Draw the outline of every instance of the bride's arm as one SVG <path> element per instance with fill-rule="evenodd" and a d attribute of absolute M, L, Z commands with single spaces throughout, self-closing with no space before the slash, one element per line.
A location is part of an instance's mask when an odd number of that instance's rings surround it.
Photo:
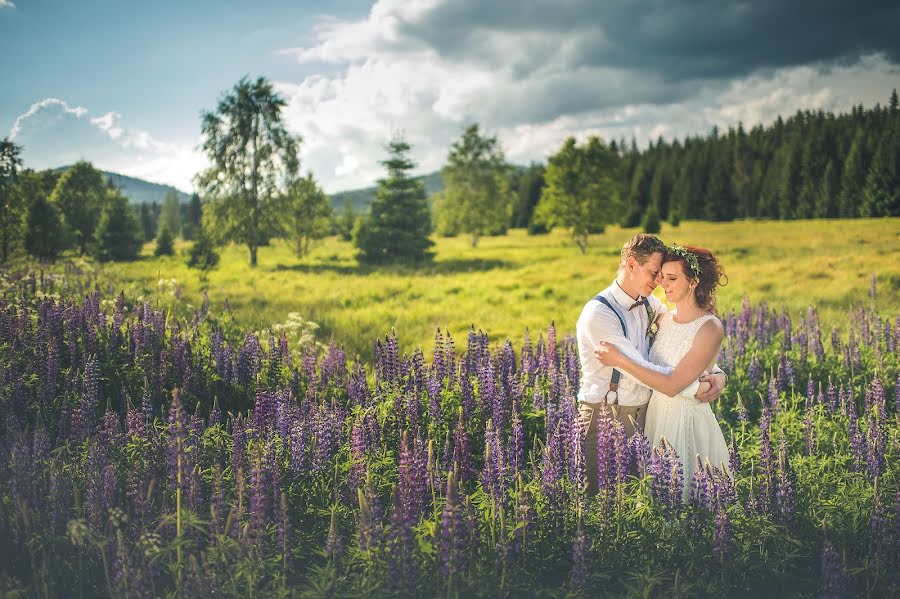
<path fill-rule="evenodd" d="M 679 395 L 711 366 L 718 352 L 725 333 L 719 319 L 712 319 L 701 326 L 690 349 L 669 374 L 662 373 L 631 360 L 614 345 L 602 343 L 595 353 L 604 365 L 620 369 L 647 386 L 672 397 Z"/>

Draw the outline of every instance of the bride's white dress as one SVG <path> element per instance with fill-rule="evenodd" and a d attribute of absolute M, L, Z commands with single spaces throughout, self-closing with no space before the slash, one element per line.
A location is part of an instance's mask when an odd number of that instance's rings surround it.
<path fill-rule="evenodd" d="M 673 398 L 654 390 L 649 403 L 646 420 L 645 433 L 652 447 L 656 447 L 663 436 L 670 443 L 681 460 L 684 468 L 684 501 L 689 500 L 690 486 L 698 455 L 703 465 L 708 460 L 712 465 L 728 469 L 729 451 L 721 429 L 709 403 L 699 401 L 691 397 L 678 396 Z M 695 336 L 703 324 L 716 316 L 708 314 L 686 323 L 678 323 L 673 320 L 672 313 L 666 313 L 660 319 L 658 332 L 650 351 L 650 361 L 660 365 L 675 367 L 692 346 Z"/>

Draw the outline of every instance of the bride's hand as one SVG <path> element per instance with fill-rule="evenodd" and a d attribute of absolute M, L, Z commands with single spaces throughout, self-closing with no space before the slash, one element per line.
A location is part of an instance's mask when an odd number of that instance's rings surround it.
<path fill-rule="evenodd" d="M 699 386 L 697 391 L 695 394 L 695 398 L 699 399 L 702 396 L 708 392 L 712 386 L 710 382 L 700 379 Z"/>
<path fill-rule="evenodd" d="M 595 354 L 599 361 L 605 366 L 609 366 L 616 367 L 620 366 L 624 363 L 625 359 L 624 355 L 614 344 L 603 341 L 602 340 L 595 349 Z"/>

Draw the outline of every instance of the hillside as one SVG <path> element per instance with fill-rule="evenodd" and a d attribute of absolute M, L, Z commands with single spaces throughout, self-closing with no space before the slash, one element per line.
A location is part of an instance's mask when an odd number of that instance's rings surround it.
<path fill-rule="evenodd" d="M 172 186 L 149 182 L 141 179 L 107 171 L 100 171 L 105 180 L 113 183 L 131 202 L 136 204 L 155 203 L 162 204 L 167 194 L 171 192 L 177 193 L 180 203 L 186 203 L 190 201 L 190 195 Z M 61 172 L 68 170 L 71 166 L 63 166 L 54 170 Z"/>
<path fill-rule="evenodd" d="M 364 188 L 339 192 L 331 195 L 332 206 L 335 211 L 339 211 L 343 209 L 345 202 L 349 201 L 355 212 L 367 212 L 369 206 L 374 199 L 376 194 L 377 186 L 372 186 Z M 427 197 L 444 190 L 444 182 L 440 171 L 430 173 L 416 177 L 415 179 L 423 182 Z"/>

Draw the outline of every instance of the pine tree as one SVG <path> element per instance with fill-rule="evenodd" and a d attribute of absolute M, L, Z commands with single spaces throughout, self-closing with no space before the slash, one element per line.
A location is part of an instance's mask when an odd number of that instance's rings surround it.
<path fill-rule="evenodd" d="M 360 225 L 356 232 L 355 244 L 359 251 L 358 257 L 361 262 L 372 264 L 381 264 L 399 262 L 415 263 L 430 260 L 432 255 L 428 250 L 434 243 L 428 238 L 431 231 L 431 219 L 423 184 L 409 175 L 415 165 L 407 156 L 411 146 L 400 137 L 396 137 L 388 145 L 389 158 L 381 162 L 388 170 L 387 178 L 379 180 L 375 200 L 371 203 L 370 214 Z"/>
<path fill-rule="evenodd" d="M 163 222 L 156 240 L 156 246 L 154 252 L 154 256 L 158 257 L 164 255 L 169 256 L 174 255 L 174 241 L 172 233 L 167 223 Z"/>
<path fill-rule="evenodd" d="M 201 226 L 202 214 L 202 204 L 199 194 L 193 193 L 187 205 L 184 216 L 182 220 L 182 238 L 187 241 L 193 240 L 196 230 Z"/>
<path fill-rule="evenodd" d="M 827 164 L 819 187 L 813 216 L 817 218 L 833 218 L 837 217 L 837 212 L 838 192 L 840 185 L 840 178 L 833 162 L 830 159 Z"/>
<path fill-rule="evenodd" d="M 898 132 L 894 129 L 886 131 L 876 151 L 867 175 L 862 195 L 862 202 L 859 209 L 860 215 L 866 217 L 900 216 L 900 177 L 898 171 L 900 159 L 900 143 L 898 143 Z"/>
<path fill-rule="evenodd" d="M 866 135 L 864 129 L 857 129 L 849 152 L 845 161 L 840 187 L 838 202 L 838 216 L 842 218 L 853 218 L 859 216 L 859 207 L 862 202 L 862 191 L 865 184 L 867 155 L 865 155 Z"/>
<path fill-rule="evenodd" d="M 661 226 L 659 215 L 655 206 L 651 205 L 646 212 L 643 220 L 642 227 L 644 232 L 650 234 L 656 234 L 660 232 Z"/>
<path fill-rule="evenodd" d="M 143 241 L 139 223 L 128 205 L 128 200 L 115 189 L 107 191 L 107 199 L 100 216 L 95 235 L 96 243 L 96 257 L 102 261 L 124 261 L 136 259 L 139 254 Z"/>

